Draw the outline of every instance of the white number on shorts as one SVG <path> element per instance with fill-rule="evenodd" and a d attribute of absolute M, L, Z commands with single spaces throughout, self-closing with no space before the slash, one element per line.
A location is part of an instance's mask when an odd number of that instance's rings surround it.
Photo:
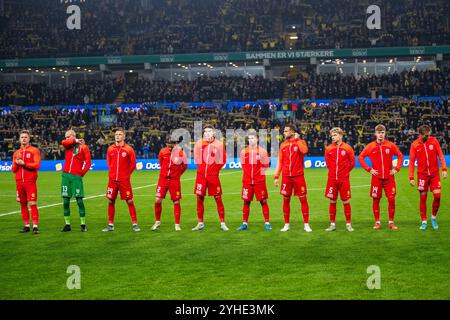
<path fill-rule="evenodd" d="M 197 191 L 201 191 L 202 189 L 202 184 L 197 184 Z"/>
<path fill-rule="evenodd" d="M 107 188 L 107 193 L 108 195 L 112 195 L 113 191 L 113 188 Z"/>

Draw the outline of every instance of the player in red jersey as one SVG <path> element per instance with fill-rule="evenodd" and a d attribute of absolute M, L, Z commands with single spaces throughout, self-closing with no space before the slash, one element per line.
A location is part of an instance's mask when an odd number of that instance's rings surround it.
<path fill-rule="evenodd" d="M 161 224 L 162 201 L 165 197 L 168 190 L 174 205 L 175 229 L 177 231 L 181 231 L 180 222 L 181 209 L 180 202 L 182 197 L 181 190 L 181 185 L 180 178 L 187 168 L 187 159 L 183 150 L 178 146 L 175 140 L 168 139 L 166 142 L 166 147 L 161 150 L 158 157 L 160 166 L 161 168 L 158 183 L 156 189 L 156 197 L 154 206 L 155 210 L 155 223 L 152 227 L 153 231 L 158 229 Z"/>
<path fill-rule="evenodd" d="M 347 144 L 343 142 L 344 131 L 340 128 L 334 128 L 329 131 L 333 142 L 325 148 L 325 159 L 328 170 L 328 177 L 325 196 L 330 199 L 329 211 L 330 219 L 330 226 L 325 231 L 332 231 L 336 230 L 335 220 L 336 216 L 336 205 L 338 194 L 338 192 L 343 203 L 347 230 L 351 232 L 354 230 L 351 224 L 351 209 L 350 200 L 351 196 L 350 183 L 350 171 L 355 167 L 355 157 L 353 149 Z"/>
<path fill-rule="evenodd" d="M 32 231 L 34 235 L 39 233 L 38 227 L 39 215 L 37 204 L 37 186 L 38 170 L 40 166 L 41 159 L 39 149 L 30 145 L 30 132 L 27 130 L 21 130 L 19 140 L 21 145 L 20 149 L 14 152 L 12 164 L 12 172 L 15 173 L 16 188 L 17 194 L 17 202 L 19 202 L 21 207 L 21 212 L 24 225 L 22 232 L 25 233 L 30 231 L 30 215 L 28 205 L 30 206 L 32 223 L 33 223 Z"/>
<path fill-rule="evenodd" d="M 420 229 L 427 230 L 427 194 L 429 189 L 433 193 L 432 216 L 431 220 L 433 229 L 437 230 L 438 226 L 436 218 L 440 206 L 441 190 L 441 184 L 439 174 L 439 169 L 438 158 L 442 167 L 442 177 L 447 179 L 447 169 L 445 159 L 440 145 L 437 139 L 431 135 L 431 129 L 428 125 L 424 125 L 418 128 L 419 138 L 412 143 L 410 150 L 409 175 L 410 185 L 415 187 L 414 172 L 415 161 L 417 158 L 418 170 L 417 178 L 418 180 L 418 190 L 420 193 L 420 213 L 422 221 Z"/>
<path fill-rule="evenodd" d="M 119 191 L 121 199 L 126 201 L 133 226 L 133 230 L 136 232 L 140 231 L 137 221 L 136 210 L 133 200 L 133 196 L 132 187 L 130 181 L 130 177 L 136 166 L 136 158 L 135 153 L 132 147 L 125 143 L 125 132 L 122 128 L 115 131 L 115 143 L 108 148 L 107 153 L 107 162 L 109 170 L 108 175 L 109 179 L 108 183 L 106 196 L 108 200 L 108 226 L 102 231 L 114 231 L 115 202 Z"/>
<path fill-rule="evenodd" d="M 76 134 L 74 130 L 68 130 L 65 134 L 65 140 L 61 141 L 65 151 L 65 163 L 63 168 L 61 190 L 63 201 L 63 205 L 65 225 L 61 232 L 66 232 L 71 231 L 70 216 L 70 201 L 71 197 L 75 197 L 79 210 L 79 214 L 81 222 L 81 232 L 87 232 L 85 214 L 86 216 L 85 207 L 83 201 L 84 194 L 83 177 L 89 170 L 91 166 L 91 158 L 88 146 L 84 143 L 84 139 L 77 139 Z"/>
<path fill-rule="evenodd" d="M 395 208 L 396 185 L 394 175 L 401 170 L 403 159 L 403 155 L 395 144 L 389 141 L 385 140 L 386 130 L 385 126 L 381 125 L 376 125 L 375 130 L 376 140 L 367 145 L 358 157 L 358 161 L 365 170 L 371 173 L 372 177 L 370 194 L 373 199 L 373 211 L 375 219 L 375 224 L 373 228 L 376 230 L 381 229 L 380 214 L 380 201 L 383 189 L 388 200 L 389 224 L 389 229 L 394 230 L 398 229 L 394 222 Z M 393 156 L 397 156 L 397 166 L 393 168 Z M 372 165 L 371 167 L 364 161 L 365 157 L 369 157 Z"/>
<path fill-rule="evenodd" d="M 194 150 L 194 159 L 197 166 L 197 173 L 194 192 L 197 196 L 197 208 L 198 224 L 191 230 L 195 231 L 204 229 L 204 223 L 203 219 L 204 215 L 204 199 L 208 190 L 208 196 L 213 196 L 216 202 L 222 230 L 227 231 L 229 230 L 225 223 L 225 210 L 221 196 L 222 194 L 222 189 L 219 177 L 220 170 L 226 165 L 226 152 L 224 144 L 216 139 L 214 135 L 214 130 L 212 126 L 208 125 L 204 129 L 204 137 L 196 143 Z"/>
<path fill-rule="evenodd" d="M 238 230 L 248 230 L 248 219 L 250 211 L 250 206 L 254 196 L 260 202 L 265 221 L 265 230 L 272 230 L 269 219 L 269 209 L 267 201 L 268 197 L 265 172 L 269 165 L 270 160 L 267 151 L 258 145 L 258 138 L 255 130 L 249 130 L 248 135 L 248 146 L 241 151 L 240 156 L 240 161 L 242 166 L 243 174 L 242 182 L 243 184 L 242 190 L 243 210 L 243 222 Z"/>
<path fill-rule="evenodd" d="M 304 176 L 304 157 L 308 152 L 308 148 L 306 142 L 298 137 L 296 133 L 296 129 L 294 125 L 289 124 L 284 127 L 283 133 L 285 140 L 280 147 L 277 166 L 274 178 L 274 184 L 278 187 L 280 173 L 282 173 L 281 189 L 280 192 L 283 197 L 283 211 L 285 223 L 284 227 L 280 230 L 283 232 L 289 231 L 290 227 L 290 201 L 292 194 L 299 197 L 304 224 L 304 230 L 307 232 L 311 232 L 312 230 L 309 224 L 309 207 L 307 199 L 307 191 L 306 182 Z"/>

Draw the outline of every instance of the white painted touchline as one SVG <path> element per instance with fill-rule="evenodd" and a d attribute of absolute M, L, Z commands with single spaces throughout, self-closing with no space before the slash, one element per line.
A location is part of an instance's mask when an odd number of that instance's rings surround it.
<path fill-rule="evenodd" d="M 60 202 L 56 203 L 42 206 L 39 206 L 38 209 L 45 208 L 47 208 L 57 206 L 63 204 Z M 99 194 L 101 195 L 97 195 L 86 197 L 85 196 L 84 200 L 87 200 L 105 196 L 105 194 Z M 19 211 L 14 211 L 6 213 L 0 214 L 0 217 L 11 215 L 16 213 L 20 213 L 20 209 Z M 145 188 L 153 186 L 155 186 L 158 184 L 152 184 L 143 186 L 133 188 L 133 190 L 136 190 Z M 356 186 L 351 186 L 352 190 L 354 188 L 359 188 L 368 187 L 371 185 L 358 185 Z M 325 188 L 309 188 L 308 191 L 316 191 L 325 190 Z M 236 192 L 232 193 L 223 193 L 223 195 L 239 195 L 242 193 L 240 192 Z M 147 197 L 151 198 L 154 196 L 150 195 L 133 195 L 133 197 Z M 195 194 L 187 193 L 189 194 L 184 194 L 183 197 L 190 196 L 196 196 Z M 277 193 L 280 191 L 276 190 L 272 190 L 268 192 L 271 193 Z M 192 178 L 188 179 L 184 179 L 183 181 L 194 180 L 196 179 Z M 76 202 L 76 200 L 71 200 L 72 203 Z M 233 174 L 231 173 L 225 173 L 222 175 L 229 174 Z"/>
<path fill-rule="evenodd" d="M 47 205 L 39 206 L 38 209 L 42 209 L 57 206 L 62 205 L 62 201 L 57 203 Z M 102 194 L 91 196 L 85 197 L 84 200 L 94 199 L 95 198 L 104 197 L 106 193 L 102 193 Z M 157 183 L 153 184 L 151 184 L 137 187 L 133 187 L 133 190 L 137 190 L 157 185 Z M 0 217 L 22 212 L 19 209 L 18 211 L 14 211 L 1 214 L 0 213 Z M 232 172 L 227 172 L 219 174 L 222 176 L 225 175 L 233 174 L 241 172 L 242 171 L 234 171 Z M 194 180 L 197 178 L 193 177 L 195 178 L 182 179 L 181 181 L 185 181 Z M 71 200 L 72 203 L 76 202 L 76 200 Z"/>

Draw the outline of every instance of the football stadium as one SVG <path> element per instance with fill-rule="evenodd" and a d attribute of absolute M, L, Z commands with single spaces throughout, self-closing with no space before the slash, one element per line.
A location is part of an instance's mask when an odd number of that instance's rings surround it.
<path fill-rule="evenodd" d="M 450 300 L 450 183 L 446 173 L 450 160 L 450 1 L 444 0 L 353 1 L 345 0 L 0 0 L 0 300 L 9 300 L 217 300 L 297 300 Z M 270 314 L 270 308 L 259 306 L 248 314 Z M 170 314 L 192 314 L 183 308 Z"/>

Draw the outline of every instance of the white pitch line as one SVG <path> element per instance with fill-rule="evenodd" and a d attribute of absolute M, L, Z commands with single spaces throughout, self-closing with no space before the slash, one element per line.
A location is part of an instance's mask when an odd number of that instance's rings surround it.
<path fill-rule="evenodd" d="M 47 205 L 39 206 L 38 209 L 42 209 L 61 205 L 63 203 L 60 202 L 56 203 Z M 86 197 L 85 196 L 84 200 L 94 199 L 95 198 L 104 197 L 106 193 L 102 193 L 102 194 Z M 133 190 L 137 190 L 157 185 L 157 183 L 153 184 L 151 184 L 138 187 L 133 187 Z M 1 214 L 0 213 L 0 217 L 1 217 L 18 213 L 22 212 L 19 209 L 18 211 L 14 211 Z M 221 173 L 221 176 L 224 175 L 232 174 L 242 172 L 240 171 L 236 171 L 232 172 L 229 172 Z M 181 181 L 184 181 L 195 180 L 195 178 L 190 178 L 186 179 L 182 179 Z M 71 200 L 72 203 L 76 202 L 76 200 Z"/>

